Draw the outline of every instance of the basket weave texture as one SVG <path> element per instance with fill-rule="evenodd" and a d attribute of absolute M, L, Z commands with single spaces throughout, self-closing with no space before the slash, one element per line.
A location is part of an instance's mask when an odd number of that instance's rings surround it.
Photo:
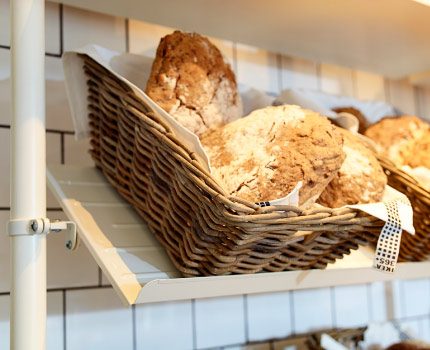
<path fill-rule="evenodd" d="M 184 276 L 213 275 L 321 268 L 362 245 L 375 244 L 384 223 L 376 218 L 354 209 L 344 208 L 334 209 L 319 207 L 306 210 L 291 206 L 272 206 L 264 207 L 227 195 L 197 159 L 194 153 L 187 149 L 164 122 L 132 90 L 129 86 L 87 56 L 82 55 L 84 70 L 87 78 L 89 115 L 91 135 L 91 154 L 96 164 L 115 188 L 139 213 L 164 247 L 172 261 Z"/>
<path fill-rule="evenodd" d="M 409 199 L 413 208 L 413 219 L 415 231 L 415 235 L 406 234 L 402 234 L 399 257 L 399 261 L 420 261 L 427 260 L 430 256 L 430 192 L 425 189 L 412 177 L 400 169 L 391 161 L 383 157 L 379 157 L 379 161 L 388 177 L 388 184 L 392 187 L 405 194 Z"/>

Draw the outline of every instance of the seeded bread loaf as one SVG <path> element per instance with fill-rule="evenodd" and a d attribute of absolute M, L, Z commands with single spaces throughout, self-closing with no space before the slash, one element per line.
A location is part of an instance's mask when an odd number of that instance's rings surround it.
<path fill-rule="evenodd" d="M 359 137 L 344 129 L 338 128 L 338 130 L 343 136 L 344 141 L 343 148 L 346 157 L 339 171 L 322 193 L 318 200 L 319 203 L 325 206 L 335 208 L 350 204 L 368 203 L 381 201 L 385 187 L 387 183 L 387 178 L 381 166 L 372 151 L 361 141 Z"/>
<path fill-rule="evenodd" d="M 202 135 L 201 142 L 210 159 L 213 174 L 227 193 L 254 202 L 267 201 L 284 197 L 294 188 L 298 181 L 303 181 L 303 186 L 300 192 L 300 204 L 311 201 L 315 201 L 340 168 L 344 159 L 342 134 L 327 119 L 314 112 L 290 105 L 285 105 L 274 107 L 267 107 L 253 112 L 248 116 Z"/>
<path fill-rule="evenodd" d="M 179 123 L 191 131 L 199 135 L 211 128 L 217 127 L 234 120 L 242 116 L 242 106 L 234 74 L 229 65 L 225 63 L 222 54 L 207 38 L 195 33 L 184 33 L 177 31 L 162 38 L 157 49 L 156 57 L 153 63 L 149 80 L 148 80 L 145 92 L 167 112 L 171 114 Z"/>

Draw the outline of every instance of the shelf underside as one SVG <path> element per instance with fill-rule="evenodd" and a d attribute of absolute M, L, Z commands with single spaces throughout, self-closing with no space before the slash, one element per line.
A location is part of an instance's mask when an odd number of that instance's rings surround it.
<path fill-rule="evenodd" d="M 93 1 L 81 0 L 60 0 L 64 4 L 121 17 L 141 20 L 183 30 L 194 31 L 207 35 L 246 44 L 280 53 L 306 58 L 318 62 L 331 63 L 370 71 L 394 78 L 404 77 L 430 70 L 430 47 L 427 42 L 430 35 L 430 7 L 417 1 L 407 0 L 332 0 L 328 1 L 312 0 L 257 0 L 215 1 L 184 0 L 174 2 L 167 0 L 97 0 Z"/>
<path fill-rule="evenodd" d="M 187 278 L 182 278 L 170 261 L 163 249 L 131 206 L 121 198 L 98 170 L 93 167 L 80 167 L 60 165 L 48 166 L 48 181 L 51 189 L 56 196 L 67 216 L 77 224 L 80 239 L 87 247 L 125 304 L 143 303 L 163 301 L 269 292 L 363 283 L 398 278 L 417 278 L 430 276 L 430 262 L 399 264 L 395 274 L 385 274 L 372 269 L 372 252 L 366 249 L 359 250 L 323 270 L 294 271 L 274 273 L 262 273 L 251 275 L 241 275 Z"/>

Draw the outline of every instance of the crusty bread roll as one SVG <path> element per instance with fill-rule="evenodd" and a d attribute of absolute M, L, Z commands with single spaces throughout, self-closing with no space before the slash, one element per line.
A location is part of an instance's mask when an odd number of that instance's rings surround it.
<path fill-rule="evenodd" d="M 177 31 L 162 38 L 159 45 L 145 92 L 166 111 L 172 115 L 180 124 L 198 135 L 208 130 L 225 124 L 242 116 L 242 106 L 234 74 L 229 65 L 224 62 L 222 54 L 207 38 L 195 33 L 184 33 Z"/>
<path fill-rule="evenodd" d="M 410 147 L 410 152 L 408 156 L 405 160 L 405 164 L 413 168 L 422 166 L 430 169 L 430 129 L 428 129 L 422 133 L 421 137 L 416 138 Z"/>
<path fill-rule="evenodd" d="M 429 124 L 415 116 L 403 116 L 399 117 L 387 117 L 372 125 L 366 130 L 365 135 L 374 140 L 378 147 L 378 151 L 390 159 L 399 166 L 406 165 L 416 166 L 421 156 L 425 159 L 426 155 L 421 152 L 419 147 L 424 148 L 425 153 L 424 143 L 428 142 L 429 128 Z M 418 149 L 413 145 L 420 139 Z"/>
<path fill-rule="evenodd" d="M 344 129 L 338 128 L 338 130 L 343 136 L 344 141 L 343 148 L 346 157 L 339 171 L 322 193 L 317 202 L 328 207 L 335 208 L 350 204 L 368 203 L 381 201 L 385 187 L 387 183 L 387 178 L 381 166 L 373 153 L 363 142 L 359 137 Z"/>
<path fill-rule="evenodd" d="M 298 181 L 303 181 L 303 186 L 300 192 L 300 204 L 311 201 L 315 201 L 340 168 L 344 159 L 342 134 L 327 119 L 314 112 L 290 105 L 285 105 L 274 107 L 267 107 L 253 112 L 248 116 L 202 135 L 201 141 L 210 159 L 213 174 L 227 193 L 254 202 L 267 201 L 284 197 L 294 188 Z"/>
<path fill-rule="evenodd" d="M 364 132 L 367 128 L 369 124 L 366 118 L 361 112 L 361 111 L 357 109 L 354 107 L 335 107 L 337 108 L 333 108 L 333 111 L 337 113 L 348 113 L 354 115 L 357 119 L 359 123 L 359 127 L 358 132 L 362 134 L 364 133 Z"/>

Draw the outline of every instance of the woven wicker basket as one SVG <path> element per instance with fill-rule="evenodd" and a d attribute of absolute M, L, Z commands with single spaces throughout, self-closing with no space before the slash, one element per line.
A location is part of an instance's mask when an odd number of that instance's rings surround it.
<path fill-rule="evenodd" d="M 405 234 L 402 235 L 399 257 L 399 261 L 420 261 L 427 260 L 430 256 L 430 192 L 423 188 L 416 180 L 400 169 L 391 161 L 383 157 L 379 157 L 380 164 L 382 165 L 388 177 L 388 184 L 399 191 L 407 195 L 413 207 L 413 218 L 415 231 L 415 235 Z"/>
<path fill-rule="evenodd" d="M 91 154 L 96 164 L 121 195 L 133 205 L 165 248 L 172 261 L 184 276 L 215 275 L 234 273 L 253 273 L 261 271 L 277 271 L 316 268 L 321 268 L 362 245 L 376 242 L 384 222 L 360 211 L 346 208 L 332 209 L 320 207 L 308 210 L 288 206 L 264 207 L 227 195 L 219 186 L 196 158 L 175 136 L 167 125 L 160 120 L 143 101 L 136 96 L 130 87 L 87 56 L 82 56 L 84 63 L 84 71 L 87 77 L 89 114 L 91 134 Z"/>

